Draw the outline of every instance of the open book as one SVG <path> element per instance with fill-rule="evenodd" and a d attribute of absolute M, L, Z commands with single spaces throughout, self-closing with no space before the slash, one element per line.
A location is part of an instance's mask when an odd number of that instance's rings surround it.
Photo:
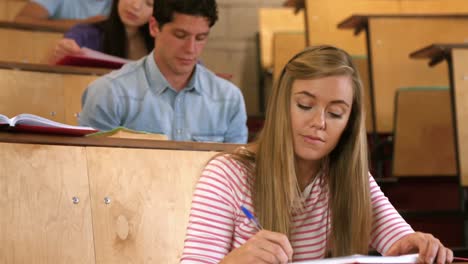
<path fill-rule="evenodd" d="M 356 255 L 333 258 L 324 259 L 308 261 L 294 262 L 299 264 L 348 264 L 355 263 L 378 264 L 410 264 L 417 263 L 418 254 L 407 254 L 409 255 L 395 256 L 378 256 Z"/>
<path fill-rule="evenodd" d="M 79 66 L 90 67 L 106 68 L 113 69 L 118 69 L 126 63 L 131 62 L 131 60 L 124 59 L 119 57 L 113 56 L 100 52 L 85 47 L 81 48 L 82 53 L 75 55 L 67 55 L 55 63 L 61 65 Z"/>
<path fill-rule="evenodd" d="M 99 131 L 90 127 L 76 126 L 68 125 L 53 121 L 36 115 L 30 114 L 21 114 L 16 116 L 12 118 L 8 118 L 7 116 L 0 114 L 0 127 L 10 130 L 25 132 L 39 133 L 56 134 L 78 136 L 82 136 L 90 133 L 94 133 Z"/>
<path fill-rule="evenodd" d="M 87 136 L 92 137 L 104 137 L 119 138 L 138 139 L 159 140 L 168 140 L 167 136 L 163 134 L 158 134 L 141 131 L 134 130 L 123 127 L 118 127 L 109 131 L 103 131 L 87 135 Z"/>

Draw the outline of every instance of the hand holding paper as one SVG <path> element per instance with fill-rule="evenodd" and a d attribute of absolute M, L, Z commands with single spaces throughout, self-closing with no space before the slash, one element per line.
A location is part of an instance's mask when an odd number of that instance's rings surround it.
<path fill-rule="evenodd" d="M 403 237 L 393 244 L 390 248 L 386 253 L 387 256 L 394 256 L 416 252 L 419 252 L 419 262 L 424 263 L 431 263 L 435 262 L 440 263 L 451 263 L 453 260 L 453 253 L 450 249 L 445 247 L 441 242 L 430 234 L 423 233 L 419 232 L 415 232 L 415 233 L 407 235 Z"/>
<path fill-rule="evenodd" d="M 126 63 L 131 62 L 131 60 L 125 59 L 119 57 L 113 56 L 100 52 L 84 47 L 82 47 L 79 53 L 69 54 L 57 61 L 56 64 L 61 65 L 81 66 L 88 67 L 95 67 L 113 69 L 117 69 L 121 67 Z"/>
<path fill-rule="evenodd" d="M 67 56 L 73 56 L 82 54 L 82 51 L 78 44 L 77 44 L 75 40 L 66 38 L 63 38 L 58 41 L 54 48 L 52 60 L 53 65 L 62 59 Z"/>

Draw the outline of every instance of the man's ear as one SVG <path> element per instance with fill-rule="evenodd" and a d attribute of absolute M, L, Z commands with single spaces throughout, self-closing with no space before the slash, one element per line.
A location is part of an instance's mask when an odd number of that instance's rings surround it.
<path fill-rule="evenodd" d="M 159 24 L 156 19 L 152 16 L 149 21 L 149 29 L 151 36 L 155 38 L 159 33 L 160 32 L 159 28 Z"/>

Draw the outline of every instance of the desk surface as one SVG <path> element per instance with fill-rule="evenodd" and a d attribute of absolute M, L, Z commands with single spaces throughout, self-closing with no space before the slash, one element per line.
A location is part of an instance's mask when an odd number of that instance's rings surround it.
<path fill-rule="evenodd" d="M 430 59 L 429 66 L 433 66 L 437 64 L 446 58 L 450 53 L 452 49 L 468 49 L 468 43 L 435 43 L 415 51 L 410 54 L 410 58 L 417 59 Z"/>
<path fill-rule="evenodd" d="M 39 26 L 34 24 L 28 23 L 24 23 L 5 21 L 0 21 L 0 28 L 15 29 L 24 30 L 35 31 L 50 32 L 65 33 L 67 30 L 61 28 L 50 26 Z"/>
<path fill-rule="evenodd" d="M 93 75 L 103 75 L 108 73 L 112 70 L 102 68 L 82 67 L 55 65 L 42 64 L 32 63 L 12 62 L 6 61 L 0 61 L 0 69 L 13 69 L 31 71 L 52 73 L 65 74 Z"/>
<path fill-rule="evenodd" d="M 468 15 L 456 14 L 354 14 L 344 20 L 338 24 L 338 29 L 354 29 L 359 30 L 365 28 L 368 24 L 368 20 L 374 18 L 392 18 L 396 19 L 407 18 L 436 19 L 444 19 L 448 18 L 461 19 L 468 19 Z"/>
<path fill-rule="evenodd" d="M 114 147 L 123 148 L 159 149 L 186 150 L 209 151 L 230 151 L 242 145 L 239 144 L 215 143 L 190 142 L 172 141 L 147 140 L 145 139 L 130 139 L 114 138 L 92 137 L 75 137 L 41 134 L 13 133 L 9 132 L 0 132 L 0 142 L 14 143 L 35 144 L 63 145 L 76 146 Z"/>

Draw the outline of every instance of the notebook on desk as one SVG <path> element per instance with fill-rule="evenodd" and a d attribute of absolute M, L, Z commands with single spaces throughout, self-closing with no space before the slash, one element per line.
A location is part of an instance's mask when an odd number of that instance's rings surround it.
<path fill-rule="evenodd" d="M 378 256 L 358 255 L 354 255 L 342 257 L 331 258 L 315 260 L 307 261 L 293 262 L 299 264 L 357 264 L 361 263 L 366 264 L 410 264 L 417 263 L 418 254 L 407 254 L 409 255 L 393 256 Z"/>
<path fill-rule="evenodd" d="M 47 119 L 36 115 L 23 113 L 10 118 L 4 115 L 0 114 L 0 129 L 3 130 L 34 133 L 53 134 L 65 135 L 74 136 L 83 136 L 92 133 L 98 132 L 99 131 L 90 127 L 68 125 Z"/>
<path fill-rule="evenodd" d="M 131 62 L 131 60 L 124 59 L 119 57 L 113 56 L 100 52 L 84 47 L 81 49 L 82 53 L 78 55 L 68 55 L 59 60 L 56 64 L 59 65 L 80 66 L 83 67 L 93 67 L 113 69 L 118 69 L 122 67 L 126 63 Z"/>

